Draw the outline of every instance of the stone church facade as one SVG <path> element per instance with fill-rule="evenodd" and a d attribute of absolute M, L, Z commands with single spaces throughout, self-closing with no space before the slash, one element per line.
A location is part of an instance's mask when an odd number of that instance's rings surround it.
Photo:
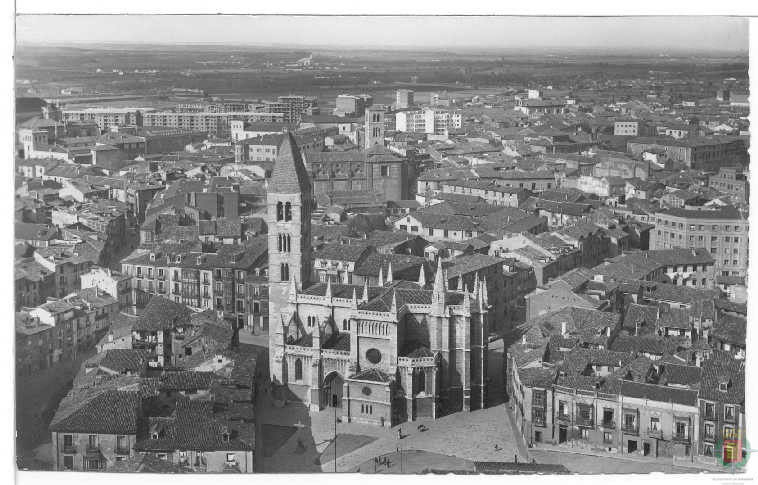
<path fill-rule="evenodd" d="M 489 316 L 486 282 L 476 278 L 472 288 L 448 289 L 442 267 L 438 266 L 434 281 L 427 284 L 422 270 L 417 281 L 393 281 L 390 274 L 386 281 L 380 276 L 379 286 L 321 283 L 311 284 L 310 215 L 312 208 L 312 186 L 293 136 L 286 136 L 279 153 L 267 194 L 269 239 L 269 332 L 270 373 L 280 399 L 301 400 L 314 412 L 330 406 L 337 407 L 343 421 L 389 426 L 423 417 L 433 418 L 453 412 L 479 409 L 485 406 L 487 387 L 487 355 Z"/>

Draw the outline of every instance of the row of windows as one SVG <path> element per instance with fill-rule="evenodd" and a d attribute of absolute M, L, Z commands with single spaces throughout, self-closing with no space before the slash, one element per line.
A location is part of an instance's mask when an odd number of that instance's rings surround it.
<path fill-rule="evenodd" d="M 734 229 L 734 232 L 738 232 L 742 231 L 742 226 L 738 225 L 730 225 L 726 224 L 722 226 L 714 224 L 715 225 L 710 225 L 710 231 L 720 231 L 723 227 L 723 231 L 728 232 Z M 680 229 L 684 229 L 684 223 L 679 222 L 679 223 L 667 220 L 658 218 L 656 222 L 660 225 L 668 226 L 677 227 Z M 702 231 L 707 230 L 706 227 L 708 226 L 701 224 L 697 225 L 693 224 L 689 224 L 687 228 L 691 231 Z"/>
<path fill-rule="evenodd" d="M 361 413 L 366 414 L 373 414 L 373 406 L 368 404 L 361 404 Z"/>
<path fill-rule="evenodd" d="M 290 202 L 283 203 L 278 201 L 276 208 L 276 213 L 277 221 L 292 221 L 292 206 Z"/>
<path fill-rule="evenodd" d="M 678 236 L 679 241 L 683 239 L 683 234 L 677 234 L 673 232 L 663 231 L 658 230 L 657 235 L 663 235 L 664 239 L 668 237 L 669 238 L 673 239 Z M 728 243 L 740 243 L 740 238 L 736 236 L 732 237 L 728 236 L 723 236 L 723 242 Z M 719 239 L 717 236 L 711 236 L 710 241 L 712 243 L 717 243 Z M 705 238 L 703 235 L 697 236 L 697 241 L 704 242 Z M 695 235 L 689 235 L 689 241 L 695 242 Z"/>
<path fill-rule="evenodd" d="M 291 236 L 288 234 L 278 234 L 278 252 L 291 252 Z"/>

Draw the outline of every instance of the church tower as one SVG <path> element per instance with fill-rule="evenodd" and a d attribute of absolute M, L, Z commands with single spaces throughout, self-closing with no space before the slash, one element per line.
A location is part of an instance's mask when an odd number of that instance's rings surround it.
<path fill-rule="evenodd" d="M 307 287 L 310 282 L 312 269 L 311 246 L 311 214 L 313 207 L 312 185 L 299 148 L 292 133 L 287 132 L 279 149 L 272 174 L 267 188 L 268 266 L 269 294 L 269 343 L 270 373 L 273 382 L 284 383 L 282 357 L 284 341 L 284 325 L 290 323 L 283 318 L 290 318 L 288 310 L 291 284 L 297 287 Z"/>
<path fill-rule="evenodd" d="M 382 105 L 374 105 L 367 108 L 365 112 L 364 137 L 365 138 L 364 149 L 367 150 L 377 146 L 384 147 L 385 123 L 385 115 L 386 107 Z"/>

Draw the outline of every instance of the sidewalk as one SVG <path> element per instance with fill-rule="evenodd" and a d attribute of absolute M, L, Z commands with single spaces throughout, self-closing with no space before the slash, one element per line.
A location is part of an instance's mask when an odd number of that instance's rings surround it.
<path fill-rule="evenodd" d="M 646 464 L 654 463 L 660 465 L 669 466 L 673 468 L 687 468 L 699 470 L 704 472 L 721 473 L 725 473 L 729 472 L 725 468 L 718 465 L 710 465 L 698 462 L 693 462 L 662 457 L 644 457 L 634 454 L 611 453 L 602 451 L 541 444 L 530 449 L 530 451 L 537 451 L 570 454 L 576 454 L 601 458 L 606 458 Z"/>

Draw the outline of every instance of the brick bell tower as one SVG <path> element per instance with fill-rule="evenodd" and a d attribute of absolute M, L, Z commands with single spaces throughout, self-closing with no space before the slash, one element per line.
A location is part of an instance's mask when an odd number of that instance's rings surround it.
<path fill-rule="evenodd" d="M 311 280 L 312 264 L 311 249 L 311 214 L 314 204 L 310 179 L 294 136 L 291 132 L 286 132 L 276 158 L 272 176 L 268 182 L 266 220 L 268 228 L 269 332 L 269 365 L 271 381 L 277 383 L 285 383 L 283 354 L 285 325 L 290 323 L 291 313 L 289 307 L 289 298 L 292 282 L 297 289 L 308 286 Z"/>

